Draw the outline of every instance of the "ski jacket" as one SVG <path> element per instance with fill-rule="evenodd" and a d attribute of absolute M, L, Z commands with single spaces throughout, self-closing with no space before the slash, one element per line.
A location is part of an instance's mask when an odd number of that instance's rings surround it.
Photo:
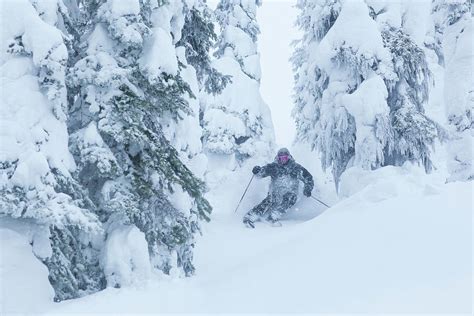
<path fill-rule="evenodd" d="M 292 193 L 297 194 L 299 190 L 299 181 L 304 182 L 305 189 L 312 190 L 314 185 L 313 177 L 306 169 L 299 164 L 295 162 L 292 156 L 286 164 L 282 164 L 275 162 L 263 166 L 257 174 L 258 177 L 271 177 L 270 191 L 270 195 L 276 198 L 281 197 L 287 193 Z"/>

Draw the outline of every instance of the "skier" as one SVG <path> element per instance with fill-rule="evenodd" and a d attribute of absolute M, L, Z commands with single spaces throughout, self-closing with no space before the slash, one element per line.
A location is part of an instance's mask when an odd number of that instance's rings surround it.
<path fill-rule="evenodd" d="M 264 219 L 275 225 L 280 225 L 279 218 L 292 206 L 296 203 L 300 179 L 304 184 L 304 188 L 303 192 L 306 197 L 310 197 L 314 184 L 312 175 L 303 167 L 299 164 L 295 162 L 288 149 L 282 147 L 278 152 L 274 162 L 261 167 L 256 165 L 252 171 L 254 175 L 261 178 L 271 176 L 271 181 L 269 193 L 265 199 L 246 214 L 242 220 L 247 227 L 254 228 L 254 222 Z"/>

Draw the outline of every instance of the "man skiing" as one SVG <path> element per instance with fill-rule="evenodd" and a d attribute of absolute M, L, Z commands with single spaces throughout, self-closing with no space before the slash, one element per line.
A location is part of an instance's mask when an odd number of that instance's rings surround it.
<path fill-rule="evenodd" d="M 304 188 L 303 192 L 305 196 L 310 197 L 314 184 L 312 175 L 303 167 L 299 164 L 295 162 L 288 149 L 282 147 L 278 152 L 274 162 L 261 167 L 256 165 L 252 171 L 254 175 L 261 178 L 271 176 L 271 181 L 269 193 L 265 199 L 246 214 L 243 219 L 244 224 L 248 227 L 254 228 L 254 222 L 262 219 L 267 220 L 273 224 L 279 225 L 279 218 L 292 206 L 296 203 L 300 179 L 304 184 Z"/>

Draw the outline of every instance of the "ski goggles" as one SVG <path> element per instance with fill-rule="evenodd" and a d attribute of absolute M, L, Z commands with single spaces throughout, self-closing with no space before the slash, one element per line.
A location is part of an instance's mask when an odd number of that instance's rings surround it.
<path fill-rule="evenodd" d="M 289 155 L 285 154 L 281 154 L 283 155 L 278 155 L 278 160 L 279 162 L 285 164 L 283 163 L 287 163 L 289 159 Z"/>

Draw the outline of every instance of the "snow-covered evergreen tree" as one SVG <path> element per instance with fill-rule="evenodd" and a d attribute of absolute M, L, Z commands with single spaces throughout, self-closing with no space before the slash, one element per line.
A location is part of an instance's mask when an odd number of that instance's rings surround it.
<path fill-rule="evenodd" d="M 130 227 L 136 226 L 143 234 L 147 243 L 152 266 L 168 274 L 174 267 L 188 275 L 193 274 L 192 255 L 194 235 L 199 229 L 199 220 L 208 218 L 211 206 L 203 197 L 204 184 L 181 162 L 179 152 L 172 146 L 161 124 L 170 120 L 179 120 L 193 113 L 188 101 L 193 97 L 191 88 L 181 75 L 184 65 L 178 58 L 173 39 L 182 27 L 183 16 L 174 15 L 182 4 L 177 2 L 165 3 L 158 1 L 105 1 L 83 2 L 83 11 L 85 24 L 81 30 L 83 51 L 70 74 L 69 78 L 71 94 L 77 93 L 77 97 L 70 109 L 70 147 L 78 165 L 77 175 L 82 185 L 86 187 L 108 234 L 103 261 L 109 286 L 121 286 L 131 278 L 119 277 L 133 270 L 143 258 L 133 257 L 129 259 L 131 265 L 125 268 L 113 264 L 113 240 L 135 236 Z"/>
<path fill-rule="evenodd" d="M 430 73 L 424 51 L 401 29 L 387 26 L 382 33 L 385 45 L 390 51 L 396 76 L 396 78 L 389 78 L 385 80 L 389 92 L 388 101 L 390 108 L 391 122 L 394 134 L 394 142 L 391 148 L 387 148 L 386 155 L 386 164 L 397 165 L 406 160 L 422 162 L 425 167 L 426 171 L 431 171 L 433 166 L 430 158 L 432 146 L 437 138 L 443 134 L 442 128 L 424 114 L 424 106 L 428 103 Z"/>
<path fill-rule="evenodd" d="M 472 46 L 473 38 L 473 31 L 471 9 L 471 4 L 469 0 L 448 1 L 433 0 L 432 7 L 435 29 L 435 39 L 437 50 L 441 63 L 444 68 L 444 102 L 448 121 L 452 135 L 452 139 L 448 144 L 448 167 L 450 174 L 449 181 L 460 180 L 474 180 L 474 168 L 472 163 L 473 157 L 472 153 L 474 136 L 474 99 L 473 50 Z"/>
<path fill-rule="evenodd" d="M 221 33 L 218 39 L 216 57 L 213 63 L 213 67 L 225 76 L 229 76 L 231 81 L 218 95 L 206 97 L 202 123 L 204 130 L 204 136 L 203 143 L 209 156 L 224 157 L 226 168 L 234 169 L 250 157 L 260 157 L 269 155 L 274 142 L 274 133 L 270 113 L 259 92 L 260 76 L 259 54 L 257 48 L 257 37 L 259 30 L 256 20 L 256 11 L 261 1 L 227 0 L 221 0 L 217 6 L 216 13 L 221 29 Z"/>
<path fill-rule="evenodd" d="M 214 29 L 214 14 L 206 4 L 204 0 L 200 0 L 190 5 L 184 1 L 184 8 L 185 19 L 180 40 L 176 45 L 185 47 L 185 56 L 189 64 L 193 66 L 196 71 L 200 90 L 204 90 L 207 93 L 215 95 L 220 93 L 229 81 L 229 76 L 225 76 L 220 73 L 212 66 L 211 61 L 210 51 L 217 39 L 217 36 Z"/>
<path fill-rule="evenodd" d="M 386 11 L 381 2 L 375 2 L 370 6 L 363 1 L 322 0 L 318 1 L 300 0 L 296 6 L 301 10 L 296 23 L 303 32 L 303 36 L 296 44 L 296 49 L 292 58 L 295 74 L 295 107 L 293 113 L 297 126 L 297 140 L 309 143 L 311 147 L 321 153 L 323 168 L 331 167 L 336 183 L 344 170 L 350 166 L 357 166 L 366 169 L 373 169 L 386 165 L 399 165 L 408 160 L 422 162 L 427 171 L 431 169 L 430 150 L 441 128 L 424 114 L 424 106 L 427 101 L 430 74 L 423 51 L 405 32 L 402 25 L 396 25 L 392 20 L 382 18 Z"/>
<path fill-rule="evenodd" d="M 203 0 L 193 2 L 177 1 L 169 5 L 172 37 L 180 67 L 180 75 L 189 86 L 191 92 L 184 96 L 190 110 L 186 113 L 180 113 L 182 120 L 177 120 L 165 115 L 161 120 L 166 136 L 174 147 L 179 151 L 181 160 L 198 176 L 202 178 L 207 166 L 206 156 L 202 152 L 202 127 L 200 126 L 201 104 L 199 97 L 202 93 L 216 94 L 220 93 L 229 79 L 221 74 L 211 65 L 210 50 L 216 38 L 214 28 L 212 12 Z"/>
<path fill-rule="evenodd" d="M 97 253 L 88 243 L 91 237 L 101 233 L 101 224 L 91 210 L 92 204 L 86 193 L 74 178 L 75 164 L 72 156 L 68 150 L 67 113 L 67 103 L 65 79 L 68 53 L 64 40 L 68 34 L 63 22 L 68 16 L 67 7 L 60 1 L 31 1 L 21 0 L 2 3 L 1 19 L 8 27 L 2 31 L 1 67 L 2 87 L 1 107 L 2 117 L 1 122 L 2 130 L 0 143 L 2 144 L 0 214 L 31 222 L 41 228 L 42 236 L 36 236 L 32 241 L 34 250 L 37 238 L 49 240 L 40 252 L 34 252 L 48 267 L 50 281 L 56 292 L 55 300 L 59 300 L 98 290 L 102 287 L 103 275 L 98 267 Z"/>

